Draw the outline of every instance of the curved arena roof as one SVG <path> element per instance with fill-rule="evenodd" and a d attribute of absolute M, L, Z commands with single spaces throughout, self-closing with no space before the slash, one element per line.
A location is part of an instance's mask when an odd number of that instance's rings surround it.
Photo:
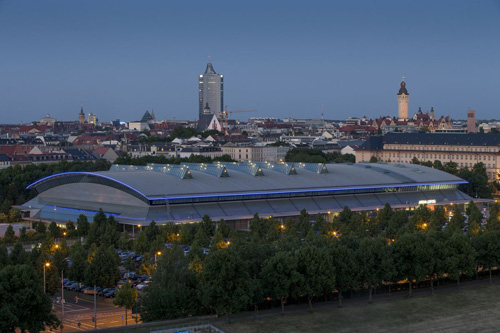
<path fill-rule="evenodd" d="M 379 207 L 388 202 L 393 206 L 415 204 L 422 200 L 435 199 L 445 202 L 471 200 L 455 188 L 466 181 L 445 172 L 419 165 L 386 163 L 324 164 L 246 162 L 238 163 L 168 165 L 130 166 L 113 165 L 109 171 L 99 172 L 72 172 L 57 174 L 41 179 L 28 186 L 39 194 L 36 199 L 24 205 L 60 207 L 68 209 L 96 211 L 100 208 L 123 218 L 152 219 L 159 221 L 197 219 L 205 214 L 226 219 L 252 215 L 256 212 L 260 214 L 287 215 L 305 208 L 313 212 L 335 211 L 346 205 L 354 208 Z M 52 209 L 46 208 L 46 214 L 52 214 Z"/>
<path fill-rule="evenodd" d="M 87 172 L 72 172 L 57 174 L 42 179 L 28 186 L 40 193 L 47 189 L 66 183 L 97 183 L 118 188 L 131 194 L 143 200 L 190 198 L 261 193 L 269 194 L 302 191 L 311 191 L 355 189 L 386 187 L 422 186 L 436 184 L 465 184 L 464 180 L 442 171 L 418 165 L 400 164 L 369 164 L 362 163 L 353 165 L 345 164 L 327 164 L 328 173 L 322 173 L 296 168 L 296 174 L 287 174 L 271 169 L 263 169 L 263 176 L 255 176 L 243 170 L 239 171 L 233 169 L 227 170 L 228 177 L 220 177 L 188 168 L 192 178 L 185 179 L 177 175 L 164 173 L 152 169 L 137 167 L 127 167 L 121 171 Z"/>

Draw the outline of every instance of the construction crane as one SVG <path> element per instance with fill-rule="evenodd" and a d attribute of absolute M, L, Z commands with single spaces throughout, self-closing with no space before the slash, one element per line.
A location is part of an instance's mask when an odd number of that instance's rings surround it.
<path fill-rule="evenodd" d="M 226 104 L 224 111 L 221 111 L 220 114 L 221 119 L 223 123 L 224 131 L 225 135 L 228 135 L 228 117 L 229 113 L 234 113 L 251 112 L 255 112 L 258 110 L 250 109 L 227 110 L 227 106 Z"/>

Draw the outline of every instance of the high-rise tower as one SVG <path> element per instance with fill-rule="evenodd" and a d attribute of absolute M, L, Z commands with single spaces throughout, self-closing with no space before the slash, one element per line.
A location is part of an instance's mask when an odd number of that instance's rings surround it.
<path fill-rule="evenodd" d="M 217 114 L 223 110 L 223 75 L 216 73 L 211 63 L 208 63 L 206 69 L 205 73 L 199 76 L 199 118 L 204 114 L 204 110 L 207 106 L 211 114 Z"/>
<path fill-rule="evenodd" d="M 398 120 L 408 120 L 408 110 L 409 94 L 406 88 L 406 84 L 403 77 L 398 94 L 397 93 L 398 109 Z"/>

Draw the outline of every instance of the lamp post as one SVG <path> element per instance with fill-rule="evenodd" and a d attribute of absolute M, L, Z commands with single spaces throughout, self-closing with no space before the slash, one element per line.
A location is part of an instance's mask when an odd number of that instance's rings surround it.
<path fill-rule="evenodd" d="M 54 209 L 55 216 L 54 220 L 57 221 L 57 208 L 56 207 L 52 208 Z"/>
<path fill-rule="evenodd" d="M 61 333 L 63 330 L 64 312 L 64 302 L 65 304 L 64 295 L 64 283 L 63 270 L 61 270 L 61 304 L 62 308 L 61 321 Z"/>
<path fill-rule="evenodd" d="M 46 267 L 50 267 L 50 263 L 48 262 L 46 262 L 43 267 L 43 275 L 44 291 L 45 294 L 46 290 L 46 272 L 45 274 Z"/>
<path fill-rule="evenodd" d="M 155 265 L 157 265 L 157 256 L 161 256 L 162 252 L 160 251 L 159 251 L 155 253 Z"/>

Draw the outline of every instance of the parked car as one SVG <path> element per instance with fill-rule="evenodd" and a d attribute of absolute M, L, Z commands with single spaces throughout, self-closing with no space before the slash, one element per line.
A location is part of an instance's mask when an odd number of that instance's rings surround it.
<path fill-rule="evenodd" d="M 142 282 L 136 286 L 136 288 L 137 290 L 141 290 L 149 284 L 149 281 L 146 281 Z"/>
<path fill-rule="evenodd" d="M 94 287 L 88 286 L 90 287 L 85 287 L 82 292 L 85 294 L 92 294 L 93 296 L 94 292 Z M 98 295 L 101 289 L 100 287 L 96 287 L 95 291 L 96 291 Z"/>
<path fill-rule="evenodd" d="M 116 297 L 115 296 L 115 291 L 116 290 L 112 289 L 103 295 L 105 296 L 103 297 L 110 298 Z"/>
<path fill-rule="evenodd" d="M 78 291 L 79 289 L 79 284 L 76 282 L 71 283 L 70 285 L 68 285 L 67 289 L 73 291 Z"/>
<path fill-rule="evenodd" d="M 99 296 L 103 296 L 108 292 L 115 289 L 112 288 L 105 288 L 100 291 L 98 293 Z"/>

